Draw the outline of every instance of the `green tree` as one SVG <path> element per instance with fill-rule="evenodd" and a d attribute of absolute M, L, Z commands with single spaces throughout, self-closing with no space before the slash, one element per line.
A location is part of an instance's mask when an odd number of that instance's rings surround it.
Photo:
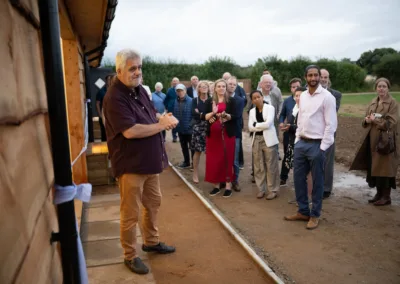
<path fill-rule="evenodd" d="M 202 69 L 201 77 L 205 79 L 212 80 L 216 80 L 220 78 L 222 78 L 223 73 L 228 72 L 235 75 L 235 71 L 237 71 L 239 66 L 229 57 L 211 57 L 203 64 Z"/>
<path fill-rule="evenodd" d="M 391 48 L 378 48 L 371 51 L 367 51 L 361 54 L 360 58 L 356 61 L 357 65 L 365 69 L 368 73 L 369 74 L 374 74 L 374 66 L 378 64 L 379 64 L 380 61 L 382 57 L 388 54 L 396 54 L 398 53 L 395 49 Z"/>
<path fill-rule="evenodd" d="M 396 54 L 388 54 L 382 57 L 380 61 L 377 65 L 374 66 L 374 73 L 379 77 L 384 77 L 388 79 L 391 83 L 392 84 L 396 84 L 400 85 L 400 54 L 398 53 Z"/>

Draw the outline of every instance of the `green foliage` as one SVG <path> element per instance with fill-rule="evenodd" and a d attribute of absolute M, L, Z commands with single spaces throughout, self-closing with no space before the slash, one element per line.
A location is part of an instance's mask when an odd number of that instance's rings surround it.
<path fill-rule="evenodd" d="M 378 64 L 374 66 L 374 72 L 377 76 L 378 77 L 384 77 L 388 79 L 391 83 L 392 85 L 395 84 L 400 84 L 400 53 L 395 53 L 397 54 L 387 54 L 383 56 Z"/>
<path fill-rule="evenodd" d="M 341 101 L 342 105 L 346 104 L 361 105 L 366 105 L 370 103 L 377 95 L 378 94 L 370 94 L 372 93 L 366 94 L 361 94 L 343 94 Z M 398 92 L 390 92 L 391 96 L 399 102 L 400 102 L 400 93 Z"/>
<path fill-rule="evenodd" d="M 392 54 L 396 54 L 398 53 L 395 49 L 391 48 L 378 48 L 371 51 L 367 51 L 361 54 L 360 58 L 356 61 L 357 65 L 366 70 L 368 74 L 375 74 L 374 71 L 374 65 L 375 65 L 379 64 L 381 60 L 385 55 Z"/>

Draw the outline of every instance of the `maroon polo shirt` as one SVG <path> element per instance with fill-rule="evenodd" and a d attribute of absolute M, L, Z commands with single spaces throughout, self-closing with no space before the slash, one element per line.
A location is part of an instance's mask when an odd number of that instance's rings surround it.
<path fill-rule="evenodd" d="M 118 177 L 126 173 L 143 174 L 159 174 L 169 164 L 165 150 L 164 142 L 161 132 L 152 136 L 144 138 L 128 139 L 123 136 L 123 132 L 136 124 L 153 124 L 158 123 L 156 116 L 157 112 L 154 107 L 145 89 L 141 86 L 131 89 L 127 87 L 120 81 L 116 79 L 115 83 L 109 88 L 103 102 L 103 107 L 105 119 L 105 127 L 107 135 L 107 144 L 114 177 Z"/>

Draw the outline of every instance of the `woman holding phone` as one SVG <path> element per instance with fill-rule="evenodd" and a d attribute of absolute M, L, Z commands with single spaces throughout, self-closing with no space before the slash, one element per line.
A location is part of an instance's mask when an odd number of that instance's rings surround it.
<path fill-rule="evenodd" d="M 375 88 L 377 95 L 371 102 L 367 108 L 366 115 L 362 122 L 362 126 L 365 130 L 361 145 L 349 170 L 367 170 L 367 176 L 366 180 L 370 188 L 376 188 L 376 193 L 374 197 L 367 201 L 376 206 L 382 206 L 391 204 L 391 197 L 390 199 L 391 189 L 396 189 L 396 176 L 398 164 L 396 146 L 396 139 L 399 116 L 398 111 L 398 104 L 389 92 L 391 85 L 388 79 L 384 78 L 376 79 Z M 381 148 L 386 146 L 386 150 Z M 392 141 L 392 147 L 389 147 Z"/>

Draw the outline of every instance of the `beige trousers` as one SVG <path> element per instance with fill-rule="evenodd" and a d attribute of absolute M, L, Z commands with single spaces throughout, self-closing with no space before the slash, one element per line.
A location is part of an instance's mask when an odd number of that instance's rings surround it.
<path fill-rule="evenodd" d="M 144 244 L 150 246 L 159 244 L 159 237 L 157 223 L 157 216 L 161 202 L 162 195 L 160 189 L 159 176 L 158 174 L 152 175 L 124 174 L 118 179 L 121 199 L 120 204 L 120 238 L 121 244 L 124 250 L 124 255 L 125 259 L 130 260 L 137 257 L 136 246 L 136 228 L 139 218 L 140 205 L 143 205 L 142 211 L 141 230 L 142 231 Z"/>
<path fill-rule="evenodd" d="M 279 166 L 278 145 L 267 147 L 263 135 L 255 135 L 254 141 L 252 149 L 253 153 L 254 169 L 254 175 L 257 187 L 262 192 L 266 192 L 265 182 L 268 186 L 268 192 L 278 192 L 280 187 Z"/>

